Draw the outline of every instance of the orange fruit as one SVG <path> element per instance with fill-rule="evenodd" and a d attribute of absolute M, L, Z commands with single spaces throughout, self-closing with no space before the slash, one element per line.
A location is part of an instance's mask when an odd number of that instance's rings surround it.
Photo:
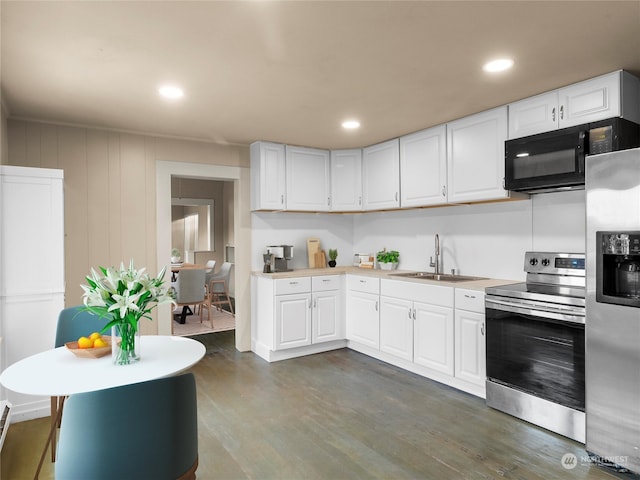
<path fill-rule="evenodd" d="M 93 341 L 88 338 L 83 336 L 78 339 L 78 348 L 82 349 L 91 348 L 93 347 Z"/>
<path fill-rule="evenodd" d="M 101 338 L 101 334 L 98 332 L 93 332 L 88 338 L 93 341 L 94 341 L 98 338 Z"/>
<path fill-rule="evenodd" d="M 99 348 L 108 346 L 108 343 L 100 337 L 93 340 L 93 348 Z"/>

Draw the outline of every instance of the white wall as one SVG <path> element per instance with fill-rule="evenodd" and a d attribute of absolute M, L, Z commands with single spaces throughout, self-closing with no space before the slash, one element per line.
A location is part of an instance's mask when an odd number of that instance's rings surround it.
<path fill-rule="evenodd" d="M 294 245 L 293 258 L 288 267 L 295 269 L 308 268 L 307 243 L 308 238 L 320 238 L 320 247 L 328 254 L 329 248 L 338 250 L 337 265 L 351 265 L 353 258 L 353 215 L 302 213 L 270 212 L 253 212 L 252 217 L 252 256 L 251 260 L 252 270 L 261 271 L 264 265 L 262 256 L 268 245 Z"/>
<path fill-rule="evenodd" d="M 527 200 L 436 208 L 363 213 L 348 215 L 282 213 L 252 213 L 252 270 L 262 270 L 262 252 L 268 244 L 294 244 L 294 259 L 291 263 L 293 269 L 307 268 L 306 238 L 320 237 L 323 249 L 339 248 L 338 265 L 350 265 L 354 253 L 374 253 L 384 248 L 397 250 L 401 253 L 399 269 L 432 271 L 428 258 L 434 254 L 434 236 L 439 233 L 444 273 L 455 267 L 457 273 L 505 279 L 524 280 L 523 263 L 524 254 L 527 250 L 584 252 L 584 224 L 585 218 L 584 191 L 536 195 Z"/>

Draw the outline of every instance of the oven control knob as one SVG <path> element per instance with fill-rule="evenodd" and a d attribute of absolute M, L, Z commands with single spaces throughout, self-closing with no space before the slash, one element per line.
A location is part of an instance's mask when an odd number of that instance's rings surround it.
<path fill-rule="evenodd" d="M 541 262 L 544 267 L 545 265 L 545 267 L 549 265 L 550 264 L 550 260 L 546 258 L 543 258 Z"/>
<path fill-rule="evenodd" d="M 533 266 L 537 265 L 538 261 L 535 257 L 531 258 L 530 257 L 529 264 Z"/>

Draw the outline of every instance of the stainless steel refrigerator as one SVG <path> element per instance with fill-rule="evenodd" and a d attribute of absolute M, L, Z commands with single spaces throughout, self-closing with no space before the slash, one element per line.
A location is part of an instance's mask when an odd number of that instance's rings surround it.
<path fill-rule="evenodd" d="M 586 157 L 586 164 L 586 367 L 586 451 L 606 462 L 640 473 L 640 148 Z"/>

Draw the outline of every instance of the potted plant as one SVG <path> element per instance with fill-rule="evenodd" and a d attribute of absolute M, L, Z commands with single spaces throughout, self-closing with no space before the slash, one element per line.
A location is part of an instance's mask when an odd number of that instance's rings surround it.
<path fill-rule="evenodd" d="M 376 259 L 379 265 L 381 270 L 392 270 L 397 268 L 399 259 L 399 252 L 394 250 L 388 251 L 387 252 L 386 247 L 383 251 L 377 252 Z"/>
<path fill-rule="evenodd" d="M 331 268 L 335 267 L 336 265 L 336 259 L 338 255 L 338 253 L 337 249 L 329 249 L 329 257 L 330 259 L 328 263 Z"/>
<path fill-rule="evenodd" d="M 181 259 L 181 252 L 176 248 L 172 248 L 171 253 L 171 263 L 180 263 Z"/>

